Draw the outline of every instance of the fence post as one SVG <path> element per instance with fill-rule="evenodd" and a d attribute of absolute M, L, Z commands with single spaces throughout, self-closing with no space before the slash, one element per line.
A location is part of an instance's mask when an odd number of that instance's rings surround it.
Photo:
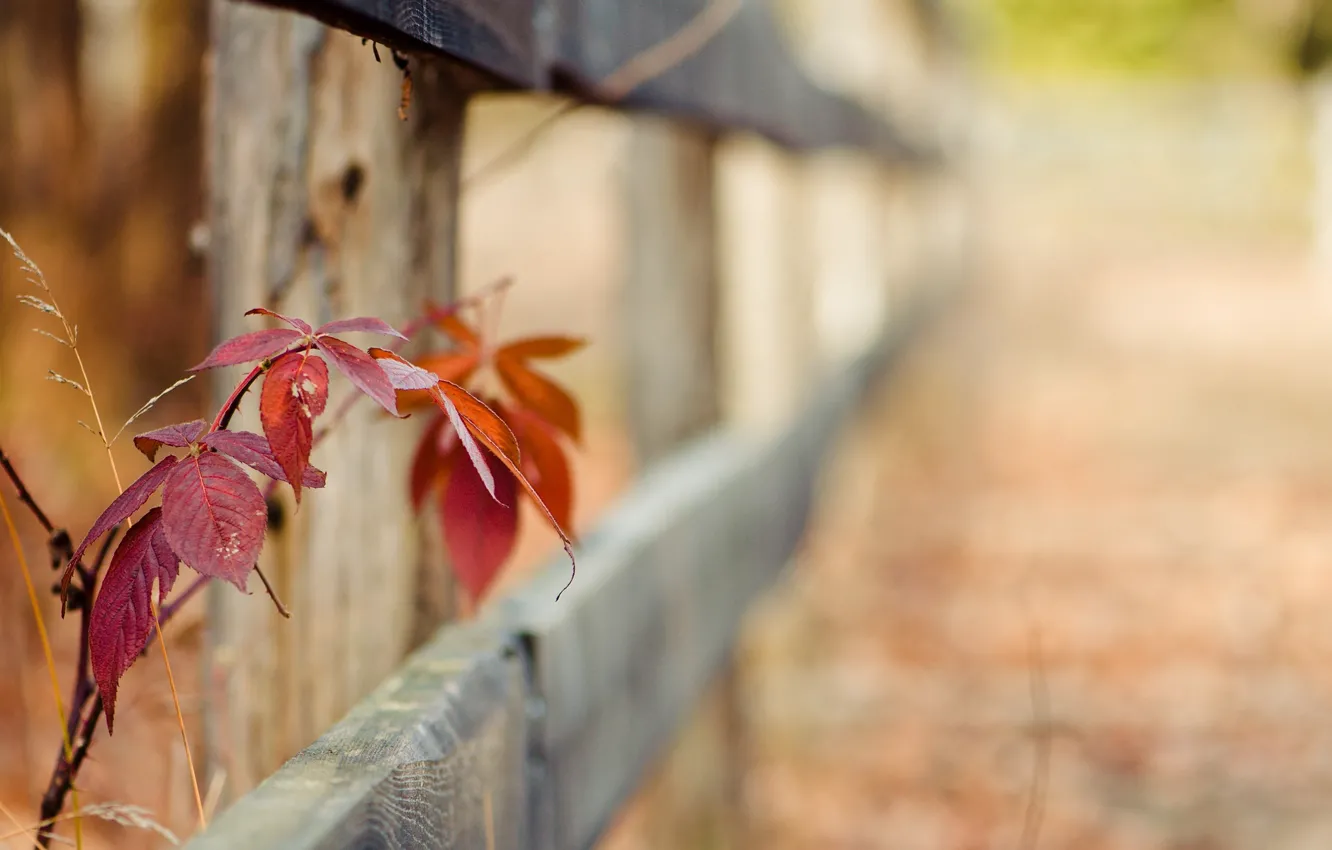
<path fill-rule="evenodd" d="M 715 196 L 715 139 L 698 130 L 662 118 L 635 117 L 627 165 L 628 255 L 624 313 L 631 434 L 640 463 L 649 464 L 664 457 L 681 444 L 715 426 L 720 418 L 718 339 L 719 301 Z M 724 670 L 663 763 L 658 766 L 644 793 L 647 838 L 652 846 L 726 847 L 738 806 L 737 716 L 734 672 Z"/>
<path fill-rule="evenodd" d="M 255 305 L 303 316 L 316 324 L 340 316 L 375 315 L 397 325 L 419 310 L 424 295 L 448 301 L 454 289 L 459 158 L 468 82 L 454 66 L 412 62 L 415 90 L 406 122 L 398 121 L 401 77 L 384 50 L 381 64 L 363 41 L 301 17 L 225 0 L 214 0 L 209 118 L 210 270 L 219 338 L 260 326 L 242 313 Z M 292 612 L 292 620 L 281 620 L 253 577 L 248 597 L 227 586 L 212 589 L 205 666 L 205 736 L 209 782 L 222 782 L 227 798 L 249 789 L 329 726 L 394 668 L 400 659 L 448 614 L 450 598 L 439 563 L 428 561 L 407 499 L 406 474 L 418 423 L 395 421 L 360 401 L 314 454 L 315 463 L 329 472 L 327 488 L 304 499 L 298 512 L 285 487 L 270 507 L 270 527 L 261 565 Z M 351 391 L 345 381 L 334 377 L 330 414 Z M 257 416 L 245 407 L 233 427 L 259 431 Z"/>

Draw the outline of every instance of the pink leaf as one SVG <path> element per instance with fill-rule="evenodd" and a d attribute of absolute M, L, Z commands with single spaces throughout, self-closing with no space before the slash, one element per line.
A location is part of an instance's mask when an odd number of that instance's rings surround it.
<path fill-rule="evenodd" d="M 444 427 L 449 421 L 445 415 L 441 414 L 435 416 L 423 432 L 414 455 L 409 476 L 409 494 L 414 512 L 420 510 L 430 489 L 448 474 L 456 439 L 452 431 Z"/>
<path fill-rule="evenodd" d="M 113 501 L 96 521 L 74 553 L 62 576 L 62 617 L 64 599 L 75 567 L 89 545 L 106 533 L 144 504 L 148 499 L 163 483 L 180 459 L 174 456 L 167 456 L 146 472 Z"/>
<path fill-rule="evenodd" d="M 131 527 L 115 551 L 91 612 L 88 637 L 92 669 L 105 707 L 108 733 L 112 733 L 118 682 L 145 647 L 153 626 L 151 595 L 156 582 L 159 606 L 173 585 L 178 573 L 178 559 L 169 544 L 164 533 L 161 508 L 153 508 Z"/>
<path fill-rule="evenodd" d="M 265 436 L 299 503 L 304 475 L 313 445 L 313 419 L 324 411 L 328 399 L 329 375 L 326 362 L 309 351 L 286 354 L 274 362 L 265 378 L 260 400 L 260 415 Z"/>
<path fill-rule="evenodd" d="M 513 549 L 516 538 L 518 515 L 516 507 L 517 480 L 498 459 L 487 456 L 484 461 L 494 481 L 494 489 L 485 486 L 476 468 L 468 464 L 456 464 L 450 475 L 440 507 L 443 536 L 456 574 L 475 602 L 479 601 L 494 580 L 500 568 Z"/>
<path fill-rule="evenodd" d="M 406 360 L 393 352 L 380 348 L 370 348 L 369 353 L 386 373 L 395 390 L 429 390 L 439 383 L 439 376 Z"/>
<path fill-rule="evenodd" d="M 357 332 L 378 333 L 393 336 L 404 340 L 408 338 L 387 323 L 380 319 L 371 317 L 356 318 L 337 320 L 324 324 L 315 331 L 315 335 L 323 335 L 347 332 Z"/>
<path fill-rule="evenodd" d="M 313 329 L 307 322 L 302 319 L 294 317 L 290 317 L 264 308 L 254 308 L 245 313 L 246 316 L 255 315 L 264 315 L 278 319 L 292 326 L 302 333 L 308 335 L 313 333 Z"/>
<path fill-rule="evenodd" d="M 349 379 L 351 383 L 394 416 L 398 416 L 395 392 L 387 375 L 377 362 L 363 351 L 336 338 L 324 336 L 316 338 L 316 343 L 322 352 L 332 361 L 333 365 Z"/>
<path fill-rule="evenodd" d="M 214 452 L 184 459 L 168 478 L 163 489 L 163 520 L 168 541 L 181 560 L 203 575 L 227 580 L 243 590 L 263 543 L 267 512 L 265 502 L 256 484 L 234 464 Z"/>
<path fill-rule="evenodd" d="M 175 447 L 186 447 L 195 442 L 208 426 L 203 420 L 195 420 L 191 422 L 173 424 L 159 429 L 135 436 L 133 441 L 135 446 L 153 462 L 158 449 L 163 445 Z"/>
<path fill-rule="evenodd" d="M 246 465 L 275 480 L 287 482 L 286 474 L 276 459 L 266 438 L 257 433 L 225 430 L 211 433 L 204 439 L 203 444 Z M 307 464 L 302 474 L 302 486 L 318 490 L 326 485 L 326 476 L 324 472 Z"/>
<path fill-rule="evenodd" d="M 288 329 L 269 329 L 243 334 L 219 344 L 205 360 L 192 368 L 191 371 L 199 371 L 211 368 L 241 364 L 264 359 L 279 352 L 303 336 L 300 332 Z"/>

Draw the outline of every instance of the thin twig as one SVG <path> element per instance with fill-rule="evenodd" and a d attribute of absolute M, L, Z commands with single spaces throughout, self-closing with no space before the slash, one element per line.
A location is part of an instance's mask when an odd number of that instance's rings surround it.
<path fill-rule="evenodd" d="M 24 549 L 6 500 L 0 494 L 0 510 L 19 563 L 32 610 L 51 683 L 53 697 L 58 711 L 62 733 L 63 754 L 68 758 L 72 757 L 73 751 L 72 743 L 68 733 L 68 717 L 60 691 L 58 676 L 48 634 Z M 76 820 L 76 841 L 81 848 L 82 836 L 80 821 Z"/>
<path fill-rule="evenodd" d="M 744 0 L 712 0 L 695 17 L 666 39 L 638 53 L 590 88 L 597 99 L 610 104 L 621 101 L 640 86 L 660 76 L 689 59 L 715 38 L 743 7 Z M 567 100 L 557 105 L 502 151 L 463 179 L 461 185 L 462 190 L 471 189 L 518 161 L 533 149 L 536 141 L 547 133 L 559 119 L 587 104 L 578 100 Z"/>
<path fill-rule="evenodd" d="M 285 618 L 290 619 L 291 615 L 289 611 L 281 600 L 258 564 L 255 564 L 254 570 L 260 578 L 268 594 L 276 607 L 277 611 Z"/>
<path fill-rule="evenodd" d="M 27 506 L 48 535 L 54 532 L 55 528 L 45 513 L 38 505 L 10 460 L 0 447 L 0 464 L 14 485 L 20 502 Z"/>

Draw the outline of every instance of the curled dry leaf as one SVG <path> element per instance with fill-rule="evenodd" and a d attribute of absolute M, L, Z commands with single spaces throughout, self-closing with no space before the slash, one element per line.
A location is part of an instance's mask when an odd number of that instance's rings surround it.
<path fill-rule="evenodd" d="M 173 585 L 178 573 L 178 560 L 164 533 L 161 508 L 153 508 L 131 527 L 116 549 L 92 609 L 89 625 L 89 652 L 94 676 L 105 707 L 108 733 L 113 731 L 118 684 L 125 671 L 132 665 L 146 644 L 151 632 L 153 621 L 151 595 L 156 584 L 159 606 Z"/>
<path fill-rule="evenodd" d="M 265 308 L 253 308 L 245 313 L 246 316 L 255 315 L 263 315 L 275 318 L 291 326 L 297 330 L 302 334 L 307 335 L 313 334 L 313 328 L 309 323 L 300 318 L 287 316 Z"/>

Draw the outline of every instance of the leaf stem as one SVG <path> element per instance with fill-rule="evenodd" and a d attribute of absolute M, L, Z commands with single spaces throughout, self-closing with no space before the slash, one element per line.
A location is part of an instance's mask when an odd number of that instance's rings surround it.
<path fill-rule="evenodd" d="M 0 464 L 16 488 L 19 501 L 29 508 L 39 523 L 48 534 L 54 533 L 55 528 L 45 513 L 38 505 L 26 487 L 23 481 L 2 448 L 0 448 Z"/>
<path fill-rule="evenodd" d="M 267 359 L 255 365 L 247 375 L 236 385 L 216 416 L 210 428 L 208 433 L 212 433 L 226 429 L 239 406 L 241 399 L 251 386 L 267 369 L 272 359 Z"/>
<path fill-rule="evenodd" d="M 254 570 L 260 578 L 268 594 L 275 605 L 278 612 L 281 616 L 287 619 L 291 619 L 291 614 L 277 594 L 267 578 L 256 562 Z"/>

